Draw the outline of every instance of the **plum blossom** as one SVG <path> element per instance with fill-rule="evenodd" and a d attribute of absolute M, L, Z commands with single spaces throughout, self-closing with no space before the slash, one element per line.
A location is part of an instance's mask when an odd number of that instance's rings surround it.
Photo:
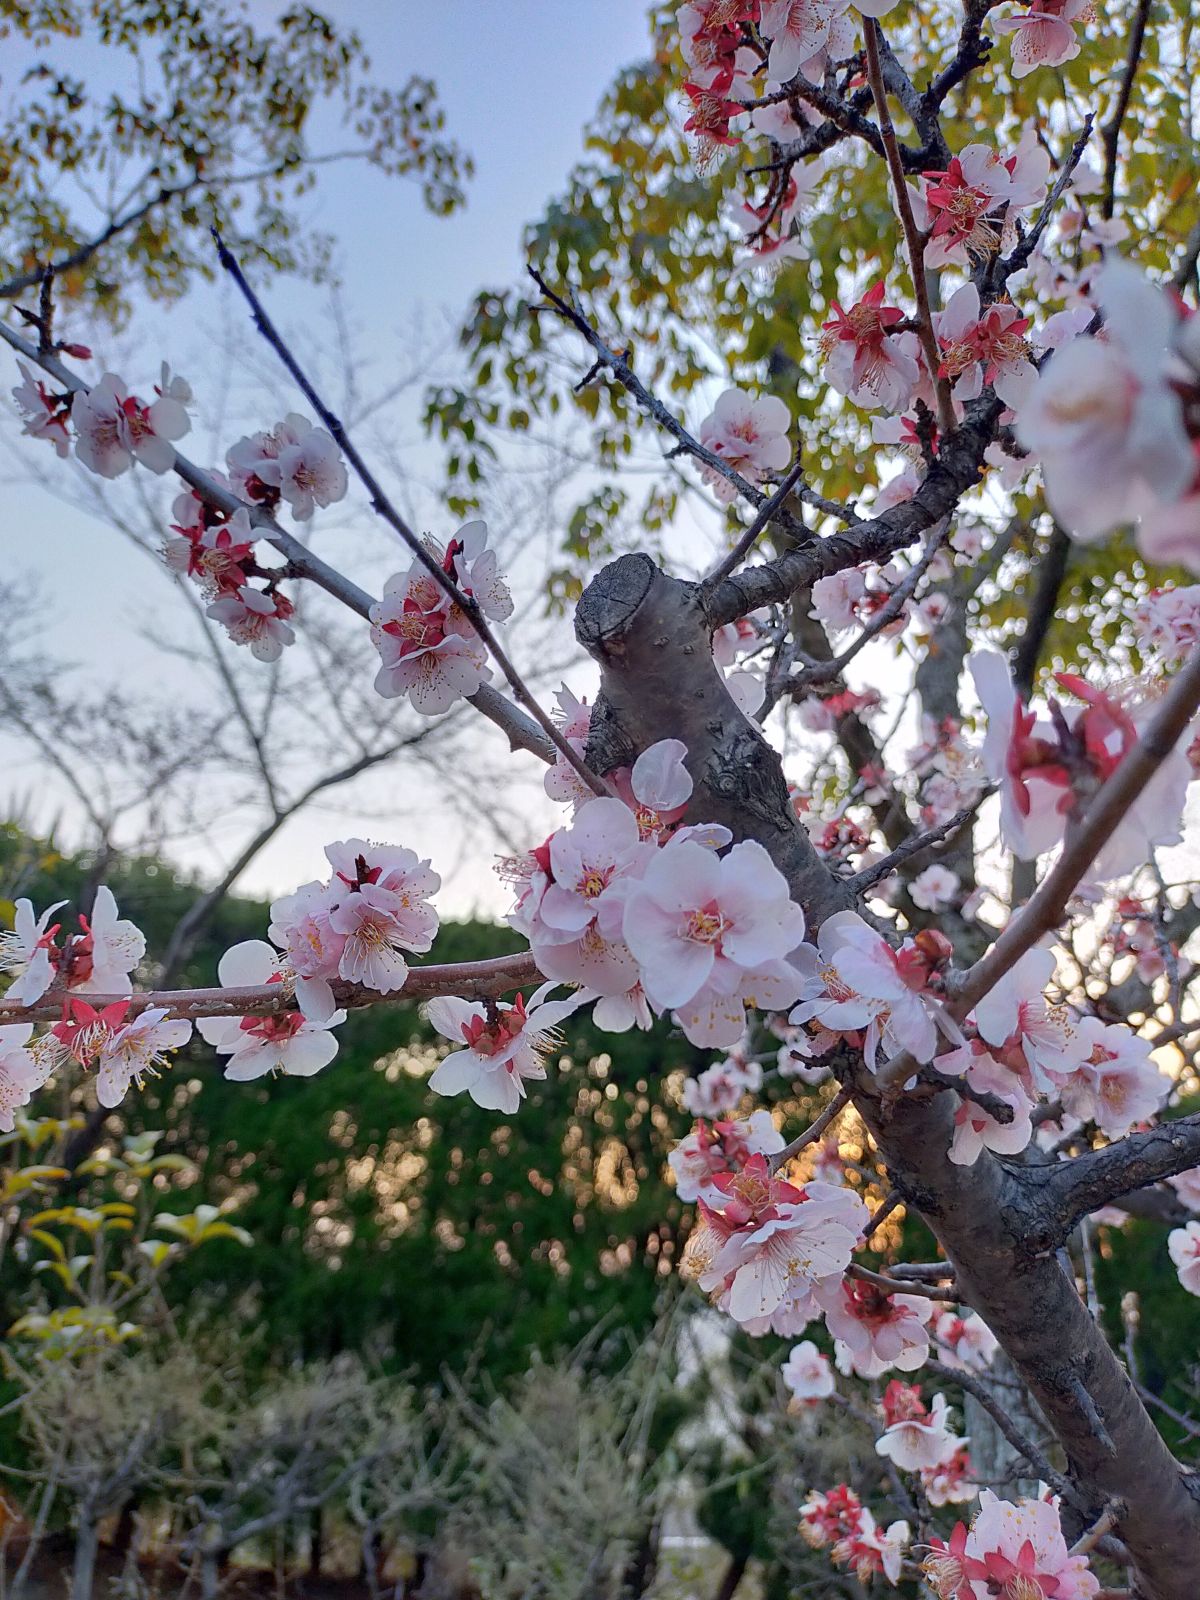
<path fill-rule="evenodd" d="M 769 78 L 780 83 L 788 81 L 826 46 L 835 20 L 849 8 L 850 0 L 764 0 L 761 18 L 762 33 L 772 41 L 767 66 Z"/>
<path fill-rule="evenodd" d="M 879 279 L 847 313 L 836 300 L 831 302 L 832 318 L 824 324 L 820 345 L 825 361 L 825 375 L 832 388 L 867 410 L 880 408 L 893 414 L 905 410 L 914 394 L 922 373 L 909 341 L 891 331 L 905 316 L 901 310 L 884 304 L 885 284 Z"/>
<path fill-rule="evenodd" d="M 60 458 L 67 458 L 70 448 L 70 436 L 67 424 L 70 417 L 70 395 L 51 393 L 40 379 L 24 362 L 17 361 L 24 382 L 12 388 L 12 393 L 23 419 L 23 434 L 30 437 L 45 439 L 52 444 Z"/>
<path fill-rule="evenodd" d="M 284 648 L 295 642 L 295 633 L 289 620 L 294 611 L 293 603 L 275 589 L 259 589 L 249 584 L 241 584 L 234 593 L 224 593 L 206 608 L 206 615 L 223 626 L 234 643 L 247 646 L 258 661 L 271 662 L 278 660 Z"/>
<path fill-rule="evenodd" d="M 794 958 L 805 982 L 799 1002 L 788 1018 L 793 1023 L 815 1022 L 829 1033 L 863 1034 L 863 1056 L 870 1070 L 877 1070 L 881 1048 L 887 1058 L 907 1050 L 921 1063 L 932 1060 L 940 1030 L 957 1043 L 961 1036 L 936 1000 L 926 990 L 932 970 L 929 951 L 938 959 L 949 952 L 939 934 L 925 933 L 906 941 L 898 953 L 855 912 L 838 912 L 821 924 L 816 947 L 805 945 Z"/>
<path fill-rule="evenodd" d="M 994 254 L 1016 226 L 1018 212 L 1039 203 L 1046 190 L 1050 161 L 1038 140 L 1036 128 L 1026 127 L 1013 154 L 1006 158 L 982 143 L 969 144 L 951 160 L 946 171 L 926 172 L 920 179 L 913 209 L 918 225 L 932 232 L 925 253 L 926 264 L 933 268 L 955 265 L 965 268 Z"/>
<path fill-rule="evenodd" d="M 192 1033 L 191 1021 L 170 1018 L 166 1007 L 148 1007 L 128 1022 L 112 1030 L 100 1041 L 96 1056 L 96 1091 L 99 1104 L 110 1109 L 121 1103 L 132 1083 L 141 1089 L 144 1076 L 156 1076 L 171 1054 L 186 1044 Z"/>
<path fill-rule="evenodd" d="M 899 1583 L 904 1553 L 911 1539 L 911 1529 L 906 1521 L 894 1521 L 885 1531 L 877 1526 L 872 1513 L 864 1507 L 858 1529 L 835 1543 L 831 1551 L 831 1558 L 836 1564 L 851 1567 L 860 1583 L 868 1584 L 874 1576 L 883 1575 L 893 1586 Z"/>
<path fill-rule="evenodd" d="M 427 900 L 440 886 L 440 877 L 411 850 L 352 838 L 325 847 L 334 874 L 327 886 L 314 882 L 272 903 L 269 937 L 286 955 L 296 978 L 296 996 L 305 1016 L 315 1021 L 327 1021 L 334 1010 L 331 979 L 356 982 L 383 994 L 401 989 L 408 974 L 402 951 L 423 952 L 430 948 L 438 926 L 438 916 Z"/>
<path fill-rule="evenodd" d="M 754 1153 L 770 1157 L 784 1148 L 784 1141 L 767 1110 L 758 1108 L 747 1120 L 705 1122 L 701 1118 L 688 1136 L 677 1145 L 668 1158 L 680 1199 L 689 1204 L 701 1199 L 711 1206 L 720 1206 L 723 1194 L 713 1181 L 717 1175 L 738 1171 Z"/>
<path fill-rule="evenodd" d="M 1058 350 L 1045 365 L 1017 417 L 1017 434 L 1022 445 L 1040 459 L 1049 505 L 1071 533 L 1088 542 L 1144 515 L 1155 503 L 1179 501 L 1196 476 L 1196 458 L 1185 428 L 1179 397 L 1171 385 L 1176 315 L 1169 297 L 1125 260 L 1107 259 L 1096 278 L 1096 292 L 1106 320 L 1105 338 L 1080 337 Z"/>
<path fill-rule="evenodd" d="M 943 311 L 934 315 L 933 320 L 941 356 L 939 375 L 953 380 L 952 393 L 960 403 L 979 397 L 986 383 L 1009 408 L 1021 405 L 1038 376 L 1024 335 L 1031 324 L 1010 303 L 998 302 L 981 311 L 978 287 L 968 282 L 954 292 Z"/>
<path fill-rule="evenodd" d="M 951 1455 L 931 1468 L 922 1469 L 919 1474 L 923 1493 L 933 1506 L 965 1503 L 975 1498 L 979 1492 L 977 1484 L 973 1480 L 973 1466 L 965 1445 L 960 1445 Z"/>
<path fill-rule="evenodd" d="M 1167 1180 L 1183 1203 L 1189 1210 L 1200 1211 L 1200 1167 L 1170 1176 Z"/>
<path fill-rule="evenodd" d="M 946 867 L 936 863 L 924 870 L 913 879 L 910 886 L 910 896 L 914 904 L 924 910 L 936 913 L 952 905 L 959 892 L 960 882 L 958 875 Z"/>
<path fill-rule="evenodd" d="M 246 499 L 271 504 L 283 498 L 299 520 L 310 520 L 317 505 L 325 507 L 344 498 L 349 481 L 335 441 L 325 429 L 316 426 L 299 413 L 290 413 L 272 429 L 243 437 L 228 450 L 226 460 L 235 490 Z"/>
<path fill-rule="evenodd" d="M 683 1103 L 686 1110 L 695 1117 L 713 1117 L 735 1108 L 745 1092 L 755 1093 L 762 1084 L 762 1069 L 758 1063 L 744 1060 L 735 1054 L 720 1062 L 712 1064 L 696 1077 L 686 1080 L 683 1091 Z"/>
<path fill-rule="evenodd" d="M 858 1530 L 862 1525 L 864 1508 L 857 1494 L 846 1484 L 841 1484 L 827 1492 L 816 1491 L 799 1507 L 800 1521 L 799 1532 L 812 1548 L 824 1548 Z"/>
<path fill-rule="evenodd" d="M 979 1060 L 970 1075 L 972 1089 L 990 1094 L 1010 1108 L 1012 1115 L 1005 1123 L 968 1096 L 963 1096 L 955 1114 L 953 1135 L 947 1158 L 956 1165 L 973 1165 L 984 1149 L 1000 1154 L 1017 1154 L 1028 1145 L 1032 1136 L 1031 1112 L 1032 1104 L 1021 1086 L 1008 1071 L 985 1054 Z"/>
<path fill-rule="evenodd" d="M 993 21 L 996 34 L 1011 34 L 1012 76 L 1019 80 L 1042 66 L 1058 67 L 1077 57 L 1081 48 L 1073 24 L 1090 20 L 1094 13 L 1094 0 L 1033 0 L 1027 11 Z"/>
<path fill-rule="evenodd" d="M 876 1443 L 876 1454 L 891 1460 L 901 1470 L 913 1472 L 932 1469 L 947 1461 L 966 1442 L 952 1432 L 948 1423 L 948 1405 L 944 1395 L 936 1394 L 931 1410 L 925 1407 L 917 1390 L 894 1380 L 888 1385 L 883 1404 L 888 1425 Z"/>
<path fill-rule="evenodd" d="M 1005 658 L 993 651 L 974 651 L 968 665 L 988 723 L 980 757 L 990 779 L 1000 785 L 1000 818 L 1003 841 L 1020 859 L 1032 859 L 1061 842 L 1066 826 L 1065 812 L 1071 797 L 1069 774 L 1062 761 L 1054 725 L 1028 709 L 1015 688 Z"/>
<path fill-rule="evenodd" d="M 190 392 L 180 379 L 172 381 L 164 365 L 163 377 L 167 392 L 159 391 L 159 398 L 148 405 L 129 394 L 123 381 L 115 374 L 105 373 L 90 390 L 77 390 L 70 409 L 76 434 L 76 456 L 84 465 L 104 478 L 117 478 L 137 462 L 158 475 L 172 468 L 176 456 L 171 442 L 185 435 L 191 424 L 179 394 Z"/>
<path fill-rule="evenodd" d="M 254 563 L 255 534 L 246 509 L 241 507 L 227 522 L 206 521 L 202 516 L 193 522 L 177 523 L 164 538 L 163 559 L 173 572 L 193 579 L 204 594 L 215 600 L 226 595 L 237 595 L 257 569 Z M 176 503 L 192 501 L 192 496 L 179 496 Z"/>
<path fill-rule="evenodd" d="M 547 997 L 557 985 L 552 982 L 540 986 L 526 1003 L 519 993 L 513 1004 L 487 1005 L 454 997 L 438 997 L 428 1002 L 425 1012 L 433 1025 L 446 1039 L 466 1046 L 448 1054 L 430 1076 L 429 1085 L 436 1093 L 449 1096 L 467 1092 L 475 1103 L 485 1109 L 513 1114 L 526 1094 L 525 1081 L 546 1079 L 544 1056 L 560 1042 L 555 1026 L 585 1003 L 585 996 L 577 992 L 564 1000 L 552 1001 Z"/>
<path fill-rule="evenodd" d="M 52 1060 L 46 1053 L 40 1057 L 27 1048 L 33 1032 L 32 1024 L 11 1024 L 0 1026 L 0 1132 L 9 1133 L 14 1132 L 14 1112 L 29 1102 L 34 1092 L 44 1084 L 52 1068 Z"/>
<path fill-rule="evenodd" d="M 1124 1024 L 1105 1024 L 1089 1016 L 1080 1020 L 1077 1030 L 1090 1053 L 1077 1068 L 1062 1090 L 1063 1109 L 1084 1121 L 1093 1121 L 1110 1139 L 1125 1135 L 1135 1123 L 1145 1120 L 1159 1110 L 1171 1087 L 1171 1081 L 1152 1060 L 1153 1041 L 1142 1038 Z"/>
<path fill-rule="evenodd" d="M 755 1154 L 737 1175 L 714 1180 L 727 1199 L 720 1219 L 728 1233 L 700 1282 L 704 1289 L 722 1288 L 728 1313 L 739 1323 L 751 1324 L 770 1317 L 791 1300 L 807 1301 L 816 1285 L 844 1271 L 868 1217 L 865 1204 L 847 1189 L 815 1182 L 800 1190 L 769 1175 L 764 1157 Z"/>
<path fill-rule="evenodd" d="M 818 1286 L 815 1297 L 823 1310 L 828 1331 L 835 1340 L 839 1367 L 865 1378 L 878 1376 L 891 1367 L 910 1372 L 922 1366 L 929 1356 L 929 1334 L 927 1326 L 933 1311 L 932 1303 L 924 1298 L 885 1291 L 868 1282 L 847 1278 L 833 1279 Z"/>
<path fill-rule="evenodd" d="M 1172 1231 L 1168 1237 L 1168 1251 L 1176 1268 L 1181 1286 L 1191 1294 L 1200 1296 L 1200 1222 L 1190 1221 L 1183 1227 Z"/>
<path fill-rule="evenodd" d="M 639 965 L 642 983 L 652 1004 L 676 1012 L 687 1036 L 709 1036 L 701 1012 L 722 1002 L 733 1017 L 742 1009 L 747 984 L 769 992 L 768 1005 L 791 1004 L 800 982 L 784 959 L 804 938 L 804 917 L 801 908 L 791 900 L 787 882 L 757 841 L 738 842 L 723 859 L 691 840 L 674 839 L 658 851 L 625 898 L 623 936 Z M 684 1007 L 694 1008 L 688 1020 L 681 1015 Z"/>
<path fill-rule="evenodd" d="M 385 586 L 383 598 L 371 607 L 371 633 L 382 662 L 375 681 L 376 691 L 385 697 L 408 695 L 415 709 L 423 715 L 442 715 L 458 699 L 475 693 L 490 676 L 484 646 L 470 619 L 419 559 L 415 557 L 407 571 L 393 576 Z M 478 519 L 464 525 L 445 550 L 431 540 L 426 543 L 446 574 L 490 621 L 505 621 L 512 613 L 512 598 L 498 570 L 495 553 L 486 548 L 487 525 Z"/>
<path fill-rule="evenodd" d="M 1015 1503 L 1002 1500 L 986 1488 L 980 1494 L 980 1509 L 965 1540 L 958 1536 L 956 1558 L 970 1587 L 958 1593 L 1054 1596 L 1054 1600 L 1091 1600 L 1100 1590 L 1099 1580 L 1088 1571 L 1086 1555 L 1070 1555 L 1062 1528 L 1056 1499 L 1023 1499 Z M 955 1596 L 947 1569 L 933 1585 L 939 1596 Z M 946 1559 L 935 1543 L 933 1562 Z"/>
<path fill-rule="evenodd" d="M 271 1073 L 308 1077 L 327 1066 L 339 1048 L 329 1030 L 345 1020 L 345 1011 L 335 1011 L 320 1022 L 308 1019 L 300 1009 L 262 1016 L 207 1017 L 197 1021 L 197 1032 L 222 1055 L 229 1056 L 223 1076 L 234 1081 L 250 1081 Z M 223 987 L 245 987 L 282 983 L 284 976 L 278 952 L 263 940 L 248 940 L 228 949 L 218 963 L 218 978 Z"/>
<path fill-rule="evenodd" d="M 766 396 L 756 401 L 741 389 L 728 389 L 719 396 L 711 413 L 700 423 L 699 442 L 752 484 L 760 484 L 768 476 L 782 472 L 791 460 L 791 446 L 788 439 L 791 417 L 785 404 L 775 396 Z M 702 465 L 701 475 L 721 503 L 730 504 L 738 493 L 736 486 L 715 468 Z"/>
<path fill-rule="evenodd" d="M 791 1395 L 788 1411 L 802 1410 L 832 1395 L 836 1387 L 834 1376 L 828 1359 L 811 1340 L 806 1340 L 792 1347 L 781 1369 L 782 1378 Z"/>
<path fill-rule="evenodd" d="M 586 700 L 578 698 L 564 684 L 556 694 L 555 720 L 565 740 L 581 759 L 585 756 L 587 740 L 590 728 L 591 709 Z M 584 781 L 576 769 L 561 752 L 556 751 L 554 763 L 545 774 L 543 781 L 545 792 L 553 800 L 578 807 L 593 798 L 594 792 Z"/>
<path fill-rule="evenodd" d="M 1168 584 L 1147 593 L 1134 608 L 1133 618 L 1141 648 L 1155 652 L 1167 668 L 1179 665 L 1200 640 L 1200 583 L 1181 587 Z"/>
<path fill-rule="evenodd" d="M 990 1046 L 993 1057 L 1035 1092 L 1052 1092 L 1087 1058 L 1090 1048 L 1078 1022 L 1065 1007 L 1048 1005 L 1044 992 L 1054 975 L 1056 964 L 1052 950 L 1036 949 L 1026 952 L 975 1006 L 974 1015 L 980 1038 Z M 946 1057 L 939 1058 L 939 1070 L 963 1071 L 963 1064 L 952 1065 Z"/>
<path fill-rule="evenodd" d="M 31 1006 L 46 993 L 55 976 L 55 959 L 54 942 L 60 925 L 50 925 L 50 917 L 67 902 L 59 901 L 50 906 L 39 918 L 35 918 L 31 901 L 23 897 L 15 902 L 13 930 L 0 933 L 0 970 L 16 974 L 5 995 L 7 1001 Z"/>
<path fill-rule="evenodd" d="M 999 1347 L 998 1342 L 985 1322 L 973 1311 L 963 1317 L 951 1311 L 943 1311 L 936 1316 L 933 1323 L 933 1335 L 941 1349 L 940 1358 L 945 1365 L 975 1371 L 985 1371 L 991 1364 Z"/>

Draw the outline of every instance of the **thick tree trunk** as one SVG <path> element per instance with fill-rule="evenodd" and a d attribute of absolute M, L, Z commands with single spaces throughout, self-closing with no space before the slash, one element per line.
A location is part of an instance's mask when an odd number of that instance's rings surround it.
<path fill-rule="evenodd" d="M 1058 1258 L 1052 1242 L 1061 1219 L 1047 1212 L 1046 1188 L 1018 1167 L 1006 1167 L 986 1152 L 973 1167 L 948 1162 L 955 1099 L 949 1092 L 903 1096 L 886 1103 L 861 1064 L 850 1077 L 856 1105 L 870 1128 L 896 1188 L 932 1227 L 956 1272 L 961 1298 L 987 1321 L 1057 1435 L 1083 1502 L 1095 1514 L 1115 1499 L 1125 1504 L 1117 1530 L 1134 1559 L 1138 1593 L 1147 1600 L 1196 1600 L 1200 1553 L 1200 1505 Z M 662 737 L 682 738 L 695 787 L 686 820 L 724 822 L 738 839 L 755 838 L 768 849 L 806 913 L 811 931 L 847 902 L 847 890 L 828 873 L 791 809 L 778 756 L 734 705 L 711 658 L 711 616 L 699 587 L 668 578 L 645 556 L 626 556 L 604 569 L 586 590 L 576 611 L 576 634 L 602 668 L 602 698 L 594 718 L 588 757 L 605 772 Z M 750 603 L 779 597 L 752 580 L 741 585 Z M 731 613 L 727 584 L 719 592 L 721 621 Z"/>

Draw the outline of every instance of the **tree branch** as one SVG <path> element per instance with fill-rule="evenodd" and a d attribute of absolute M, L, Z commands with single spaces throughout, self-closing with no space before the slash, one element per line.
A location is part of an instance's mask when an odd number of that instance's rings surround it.
<path fill-rule="evenodd" d="M 1101 130 L 1105 156 L 1102 214 L 1106 220 L 1112 218 L 1115 206 L 1115 191 L 1121 129 L 1129 107 L 1143 46 L 1152 0 L 1139 0 L 1131 29 L 1125 65 L 1114 109 L 1111 117 Z"/>

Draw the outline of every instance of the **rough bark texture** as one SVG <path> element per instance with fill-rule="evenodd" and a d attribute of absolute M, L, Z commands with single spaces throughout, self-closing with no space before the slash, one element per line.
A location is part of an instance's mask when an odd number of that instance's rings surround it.
<path fill-rule="evenodd" d="M 1120 1499 L 1126 1508 L 1117 1530 L 1133 1556 L 1138 1594 L 1148 1600 L 1195 1600 L 1200 1562 L 1200 1505 L 1083 1302 L 1056 1249 L 1077 1216 L 1080 1197 L 1124 1192 L 1191 1163 L 1192 1129 L 1165 1130 L 1140 1153 L 1134 1182 L 1120 1176 L 1120 1157 L 1097 1156 L 1073 1194 L 1057 1171 L 1006 1164 L 985 1153 L 972 1168 L 948 1163 L 955 1098 L 948 1092 L 885 1098 L 861 1066 L 852 1081 L 856 1102 L 905 1201 L 926 1219 L 953 1264 L 964 1300 L 986 1319 L 1057 1434 L 1083 1506 L 1098 1514 L 1107 1502 Z M 708 637 L 715 618 L 697 587 L 666 577 L 646 556 L 625 556 L 602 571 L 579 601 L 576 628 L 579 639 L 601 666 L 603 710 L 594 721 L 589 759 L 606 771 L 661 737 L 683 739 L 695 787 L 688 820 L 722 822 L 739 838 L 756 838 L 770 851 L 814 927 L 847 902 L 847 887 L 832 878 L 794 817 L 778 757 L 734 705 L 712 661 Z"/>

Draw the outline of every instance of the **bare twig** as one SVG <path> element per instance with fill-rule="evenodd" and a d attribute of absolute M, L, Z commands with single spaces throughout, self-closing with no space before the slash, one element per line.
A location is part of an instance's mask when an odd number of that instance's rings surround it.
<path fill-rule="evenodd" d="M 705 586 L 713 586 L 734 572 L 744 559 L 800 481 L 804 470 L 802 460 L 798 459 L 777 488 L 761 507 L 753 520 L 727 555 L 704 579 Z"/>
<path fill-rule="evenodd" d="M 986 786 L 972 804 L 961 809 L 945 822 L 932 829 L 915 834 L 878 862 L 858 873 L 847 882 L 856 894 L 863 894 L 876 883 L 893 873 L 900 865 L 937 844 L 954 837 L 974 816 L 983 802 L 994 790 L 994 786 Z"/>
<path fill-rule="evenodd" d="M 846 1270 L 844 1275 L 870 1284 L 891 1294 L 901 1293 L 946 1303 L 957 1303 L 960 1298 L 952 1282 L 943 1287 L 916 1281 L 900 1280 L 871 1270 L 853 1262 Z"/>
<path fill-rule="evenodd" d="M 252 320 L 268 344 L 273 348 L 339 446 L 369 494 L 372 508 L 388 523 L 440 587 L 460 609 L 500 667 L 518 702 L 533 716 L 547 738 L 596 795 L 615 795 L 612 785 L 592 771 L 535 698 L 500 643 L 474 597 L 464 592 L 396 509 L 349 436 L 342 422 L 326 405 L 248 283 L 239 264 L 216 231 L 212 230 L 220 261 L 251 309 Z"/>
<path fill-rule="evenodd" d="M 1131 28 L 1125 66 L 1112 115 L 1101 131 L 1105 154 L 1105 163 L 1102 214 L 1105 219 L 1111 219 L 1114 211 L 1117 170 L 1121 130 L 1129 107 L 1141 56 L 1152 0 L 1139 0 Z"/>
<path fill-rule="evenodd" d="M 924 260 L 924 240 L 915 222 L 898 142 L 888 106 L 880 61 L 881 30 L 875 18 L 864 17 L 867 72 L 874 99 L 892 186 L 894 202 L 904 235 L 917 309 L 914 321 L 931 379 L 936 385 L 939 424 L 944 437 L 955 429 L 955 418 L 948 380 L 939 376 L 941 358 L 933 327 Z"/>
<path fill-rule="evenodd" d="M 851 1091 L 842 1088 L 834 1097 L 825 1109 L 805 1131 L 769 1159 L 770 1171 L 776 1172 L 804 1149 L 821 1138 L 832 1123 L 851 1101 Z"/>

